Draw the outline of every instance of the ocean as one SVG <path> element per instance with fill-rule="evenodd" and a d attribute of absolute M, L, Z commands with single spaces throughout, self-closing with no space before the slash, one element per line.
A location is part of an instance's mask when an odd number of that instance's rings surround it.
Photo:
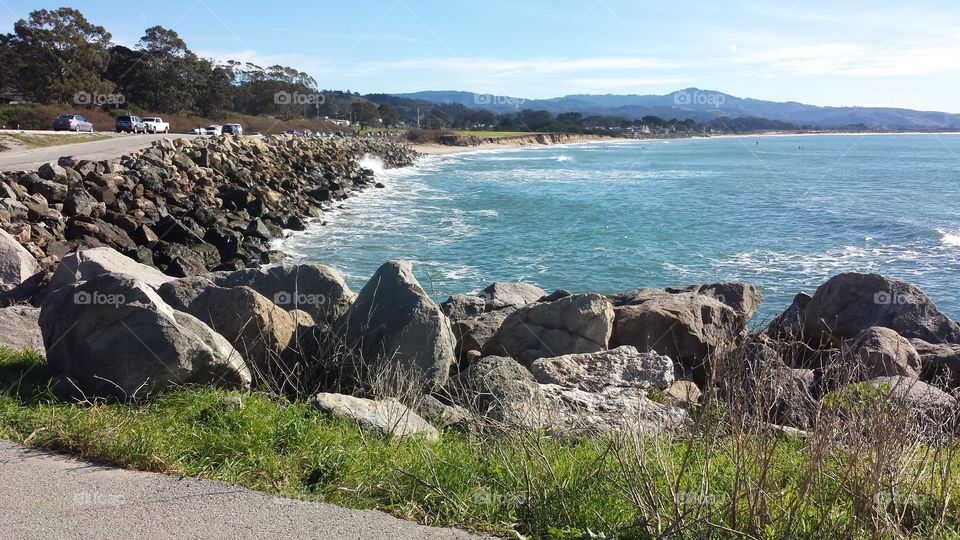
<path fill-rule="evenodd" d="M 292 262 L 320 262 L 337 268 L 357 291 L 386 259 L 411 259 L 423 287 L 439 301 L 454 293 L 476 292 L 494 281 L 527 281 L 546 289 L 608 293 L 639 288 L 735 281 L 749 282 L 763 291 L 764 304 L 754 321 L 757 325 L 783 311 L 798 291 L 812 292 L 829 277 L 844 271 L 876 272 L 919 285 L 950 318 L 960 317 L 960 135 L 815 135 L 606 142 L 471 152 L 422 158 L 416 167 L 386 170 L 370 159 L 369 164 L 387 188 L 366 190 L 303 231 L 293 234 L 280 245 Z"/>

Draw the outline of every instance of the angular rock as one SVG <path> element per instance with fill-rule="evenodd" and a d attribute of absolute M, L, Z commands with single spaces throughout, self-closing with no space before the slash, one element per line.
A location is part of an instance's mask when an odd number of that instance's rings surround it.
<path fill-rule="evenodd" d="M 386 437 L 407 438 L 413 436 L 420 436 L 429 441 L 439 440 L 439 432 L 424 419 L 395 399 L 373 400 L 340 394 L 320 393 L 313 398 L 311 404 L 322 411 L 334 416 L 354 421 L 364 428 L 377 431 Z"/>
<path fill-rule="evenodd" d="M 607 386 L 596 393 L 552 384 L 543 385 L 536 383 L 530 373 L 512 357 L 483 357 L 472 364 L 461 378 L 468 402 L 474 404 L 483 415 L 507 428 L 523 427 L 548 430 L 562 433 L 603 432 L 675 433 L 689 426 L 690 418 L 687 412 L 681 409 L 656 403 L 648 398 L 644 390 L 637 388 Z"/>
<path fill-rule="evenodd" d="M 127 400 L 147 398 L 166 388 L 183 385 L 196 384 L 241 388 L 250 388 L 250 373 L 239 354 L 226 340 L 191 315 L 174 310 L 161 299 L 148 283 L 125 276 L 106 273 L 93 277 L 86 281 L 70 283 L 50 293 L 44 302 L 39 320 L 48 362 L 56 382 L 55 389 L 60 396 L 67 398 L 114 398 Z"/>
<path fill-rule="evenodd" d="M 225 287 L 247 286 L 261 294 L 288 311 L 298 309 L 309 313 L 315 321 L 325 324 L 332 322 L 344 314 L 356 298 L 355 294 L 336 270 L 328 266 L 317 264 L 303 264 L 288 266 L 276 266 L 266 270 L 258 269 L 244 269 L 213 278 L 216 284 Z"/>
<path fill-rule="evenodd" d="M 527 283 L 495 282 L 484 289 L 478 296 L 484 301 L 487 306 L 486 311 L 501 309 L 505 307 L 521 307 L 536 302 L 547 294 L 543 289 Z"/>
<path fill-rule="evenodd" d="M 267 298 L 247 287 L 224 288 L 213 285 L 210 281 L 200 276 L 166 283 L 158 289 L 160 296 L 174 308 L 192 315 L 205 323 L 229 341 L 241 354 L 258 381 L 270 380 L 279 361 L 281 353 L 289 346 L 297 328 L 295 321 L 286 311 L 270 302 Z"/>
<path fill-rule="evenodd" d="M 960 344 L 932 344 L 915 338 L 909 340 L 920 356 L 921 368 L 921 380 L 939 386 L 947 388 L 960 388 Z"/>
<path fill-rule="evenodd" d="M 957 425 L 958 399 L 934 386 L 912 378 L 902 376 L 878 377 L 868 382 L 870 385 L 880 390 L 882 394 L 889 397 L 896 403 L 905 407 L 909 418 L 919 424 L 924 431 L 940 431 L 955 432 Z"/>
<path fill-rule="evenodd" d="M 14 238 L 4 230 L 0 228 L 0 291 L 12 289 L 41 270 L 35 258 Z"/>
<path fill-rule="evenodd" d="M 851 343 L 849 347 L 853 358 L 858 362 L 860 380 L 872 379 L 878 377 L 900 375 L 912 378 L 918 378 L 921 368 L 921 362 L 920 355 L 910 341 L 888 328 L 882 327 L 871 327 L 861 332 Z"/>
<path fill-rule="evenodd" d="M 40 309 L 23 305 L 0 308 L 0 346 L 16 351 L 28 349 L 43 353 L 43 341 L 39 323 Z"/>
<path fill-rule="evenodd" d="M 506 308 L 484 313 L 476 317 L 456 321 L 452 325 L 452 329 L 457 341 L 456 349 L 458 358 L 462 360 L 469 351 L 482 351 L 501 326 L 506 318 L 516 310 L 515 308 Z"/>
<path fill-rule="evenodd" d="M 373 367 L 384 360 L 392 363 L 402 371 L 411 371 L 425 378 L 426 383 L 442 386 L 448 379 L 451 366 L 455 363 L 455 351 L 456 341 L 447 319 L 414 277 L 409 261 L 390 261 L 381 266 L 357 296 L 356 300 L 334 325 L 347 347 L 359 351 L 364 361 Z"/>
<path fill-rule="evenodd" d="M 593 392 L 597 392 L 608 386 L 665 389 L 674 382 L 674 366 L 670 357 L 658 355 L 654 352 L 641 353 L 631 346 L 622 346 L 615 349 L 585 354 L 575 354 L 535 360 L 531 366 L 531 371 L 536 381 L 542 384 L 553 384 Z"/>
<path fill-rule="evenodd" d="M 727 300 L 741 307 L 737 310 L 717 298 L 716 289 L 703 288 L 711 286 L 693 286 L 684 288 L 644 289 L 614 295 L 610 298 L 616 307 L 616 320 L 611 346 L 631 345 L 642 351 L 655 351 L 668 356 L 685 368 L 693 371 L 694 379 L 700 385 L 705 384 L 710 359 L 735 349 L 746 337 L 748 316 L 759 302 L 753 298 L 759 295 L 752 287 L 744 285 L 742 291 L 753 291 L 742 300 Z"/>
<path fill-rule="evenodd" d="M 599 294 L 587 294 L 570 296 L 551 302 L 526 305 L 507 317 L 501 326 L 484 348 L 483 353 L 487 355 L 506 355 L 528 364 L 539 358 L 558 356 L 569 354 L 598 352 L 607 348 L 613 328 L 614 314 L 612 306 Z"/>
<path fill-rule="evenodd" d="M 805 339 L 812 344 L 830 344 L 837 347 L 845 340 L 854 338 L 862 331 L 875 326 L 890 328 L 905 338 L 916 338 L 932 343 L 960 343 L 960 325 L 942 314 L 922 290 L 910 284 L 877 274 L 845 273 L 833 277 L 819 287 L 804 310 L 805 329 Z"/>
<path fill-rule="evenodd" d="M 700 390 L 694 382 L 686 380 L 678 380 L 665 390 L 664 395 L 664 400 L 668 403 L 683 407 L 687 407 L 695 405 L 699 402 L 702 394 Z"/>
<path fill-rule="evenodd" d="M 155 268 L 141 264 L 111 248 L 105 247 L 100 247 L 89 249 L 85 249 L 69 254 L 62 259 L 51 280 L 48 290 L 53 291 L 79 281 L 86 281 L 107 273 L 125 276 L 143 283 L 155 289 L 165 283 L 176 279 L 164 274 Z"/>

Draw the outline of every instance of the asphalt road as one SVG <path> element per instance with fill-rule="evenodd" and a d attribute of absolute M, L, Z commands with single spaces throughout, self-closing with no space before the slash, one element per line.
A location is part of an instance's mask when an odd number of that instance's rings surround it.
<path fill-rule="evenodd" d="M 223 539 L 236 540 L 250 538 L 290 539 L 452 540 L 481 538 L 459 530 L 431 528 L 394 518 L 381 512 L 350 510 L 323 503 L 313 503 L 275 497 L 219 482 L 116 469 L 33 450 L 7 441 L 0 441 L 0 539 L 64 539 L 87 538 L 128 540 L 132 538 L 170 539 Z"/>
<path fill-rule="evenodd" d="M 26 150 L 19 150 L 0 152 L 0 171 L 19 170 L 34 170 L 43 164 L 52 161 L 56 161 L 63 156 L 73 156 L 80 159 L 97 160 L 116 158 L 135 150 L 149 146 L 152 142 L 164 138 L 191 138 L 196 136 L 183 134 L 128 134 L 102 133 L 96 135 L 111 135 L 109 139 Z M 36 132 L 51 134 L 54 132 Z"/>

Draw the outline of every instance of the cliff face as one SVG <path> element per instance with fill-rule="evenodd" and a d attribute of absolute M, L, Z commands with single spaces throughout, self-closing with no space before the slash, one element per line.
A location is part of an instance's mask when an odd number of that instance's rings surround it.
<path fill-rule="evenodd" d="M 602 139 L 606 137 L 590 135 L 559 133 L 533 133 L 528 135 L 521 135 L 498 137 L 478 137 L 470 135 L 460 135 L 454 134 L 442 136 L 436 140 L 438 144 L 449 146 L 476 146 L 488 144 L 510 146 L 545 145 L 564 144 L 573 142 Z"/>

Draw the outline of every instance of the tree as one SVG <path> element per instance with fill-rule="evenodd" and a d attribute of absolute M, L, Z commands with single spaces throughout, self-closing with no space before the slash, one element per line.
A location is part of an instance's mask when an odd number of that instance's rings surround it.
<path fill-rule="evenodd" d="M 141 59 L 130 74 L 136 77 L 140 105 L 159 112 L 193 112 L 199 96 L 200 84 L 207 79 L 210 69 L 209 62 L 204 62 L 193 53 L 175 31 L 158 26 L 154 26 L 147 29 L 136 47 L 143 53 Z"/>
<path fill-rule="evenodd" d="M 215 67 L 209 73 L 196 101 L 197 113 L 203 117 L 214 118 L 221 116 L 223 112 L 230 109 L 233 104 L 233 94 L 232 77 L 228 68 L 222 67 Z"/>
<path fill-rule="evenodd" d="M 394 127 L 402 124 L 402 122 L 399 114 L 395 108 L 387 104 L 381 104 L 377 109 L 379 118 L 385 127 Z"/>
<path fill-rule="evenodd" d="M 353 115 L 354 121 L 362 127 L 374 126 L 379 124 L 379 111 L 376 105 L 368 101 L 359 101 L 351 104 L 351 111 Z"/>
<path fill-rule="evenodd" d="M 111 60 L 108 50 L 111 36 L 103 27 L 92 24 L 76 9 L 60 8 L 52 11 L 43 9 L 31 12 L 27 19 L 17 21 L 14 26 L 13 48 L 19 59 L 18 73 L 20 89 L 33 99 L 42 102 L 59 102 L 64 103 L 75 101 L 84 93 L 88 96 L 113 92 L 113 85 L 101 77 Z"/>

